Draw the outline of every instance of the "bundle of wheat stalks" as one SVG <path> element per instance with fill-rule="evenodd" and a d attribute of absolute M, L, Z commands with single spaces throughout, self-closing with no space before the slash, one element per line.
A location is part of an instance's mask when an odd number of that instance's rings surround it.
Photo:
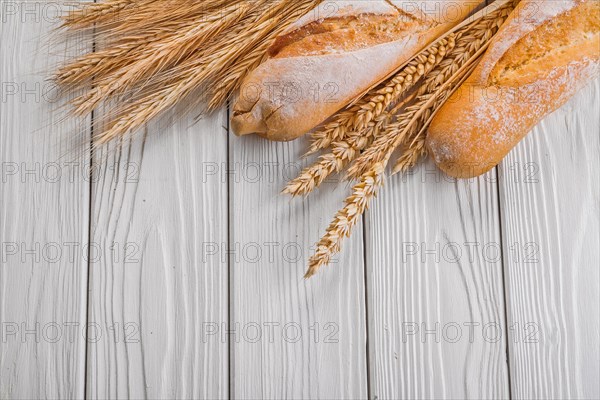
<path fill-rule="evenodd" d="M 288 184 L 284 192 L 295 196 L 308 194 L 321 184 L 326 178 L 347 168 L 346 178 L 357 181 L 343 207 L 337 214 L 316 246 L 317 250 L 310 260 L 306 278 L 313 276 L 323 266 L 329 264 L 333 255 L 339 252 L 343 239 L 350 236 L 352 230 L 383 183 L 385 171 L 394 154 L 399 152 L 392 173 L 404 172 L 410 169 L 426 154 L 425 143 L 426 131 L 435 113 L 471 73 L 488 46 L 491 39 L 520 0 L 499 0 L 439 39 L 418 54 L 394 75 L 346 108 L 340 111 L 321 127 L 312 133 L 312 144 L 307 154 L 327 150 L 315 164 L 303 170 L 299 176 Z"/>
<path fill-rule="evenodd" d="M 317 6 L 322 0 L 105 0 L 100 3 L 87 3 L 65 17 L 64 26 L 71 31 L 91 33 L 94 38 L 94 50 L 61 68 L 54 80 L 68 91 L 82 90 L 83 94 L 73 100 L 75 114 L 89 114 L 100 105 L 110 105 L 102 117 L 95 120 L 95 146 L 132 132 L 185 98 L 196 97 L 196 104 L 206 112 L 220 107 L 240 86 L 244 78 L 265 59 L 267 50 L 277 36 L 293 22 Z M 309 154 L 325 150 L 316 163 L 306 169 L 285 188 L 284 192 L 294 195 L 307 195 L 329 176 L 347 169 L 347 178 L 357 181 L 343 207 L 337 214 L 318 244 L 316 253 L 310 260 L 306 278 L 312 276 L 340 250 L 342 240 L 349 236 L 383 182 L 386 168 L 398 151 L 392 173 L 403 172 L 414 166 L 425 154 L 425 132 L 435 113 L 472 71 L 493 37 L 519 0 L 498 0 L 423 50 L 393 75 L 333 116 L 313 133 Z"/>
<path fill-rule="evenodd" d="M 81 3 L 79 7 L 65 16 L 63 27 L 72 32 L 91 34 L 94 40 L 93 51 L 71 62 L 59 69 L 54 78 L 56 83 L 67 92 L 80 92 L 85 93 L 72 101 L 75 115 L 85 115 L 102 105 L 106 107 L 101 119 L 96 117 L 94 145 L 100 145 L 120 136 L 131 133 L 184 99 L 194 100 L 194 104 L 210 111 L 222 106 L 232 93 L 239 87 L 245 76 L 262 62 L 268 48 L 284 29 L 319 4 L 321 0 L 105 0 L 99 3 Z"/>

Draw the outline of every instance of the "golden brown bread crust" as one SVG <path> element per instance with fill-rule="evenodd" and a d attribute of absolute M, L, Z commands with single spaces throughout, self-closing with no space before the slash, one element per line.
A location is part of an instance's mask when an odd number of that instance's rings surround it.
<path fill-rule="evenodd" d="M 432 122 L 428 132 L 427 146 L 437 165 L 449 175 L 459 178 L 469 178 L 485 173 L 497 165 L 508 153 L 544 116 L 560 107 L 582 87 L 598 75 L 598 66 L 600 59 L 600 3 L 595 0 L 571 0 L 546 2 L 538 0 L 523 0 L 494 39 L 488 51 L 475 71 L 442 108 Z M 532 4 L 544 12 L 532 19 L 521 18 L 526 7 L 533 8 Z"/>
<path fill-rule="evenodd" d="M 269 51 L 269 55 L 273 58 L 279 58 L 322 55 L 334 52 L 348 52 L 355 51 L 400 39 L 408 32 L 420 32 L 432 25 L 415 17 L 405 18 L 398 18 L 397 14 L 378 15 L 374 14 L 360 14 L 356 15 L 330 18 L 323 21 L 315 21 L 292 31 L 285 35 L 279 37 Z"/>
<path fill-rule="evenodd" d="M 406 12 L 393 1 L 341 1 L 342 6 L 337 14 L 324 18 L 316 18 L 304 21 L 291 28 L 275 42 L 269 51 L 270 58 L 251 73 L 242 85 L 239 98 L 234 106 L 231 122 L 232 131 L 239 135 L 256 133 L 273 140 L 292 140 L 311 130 L 391 72 L 436 38 L 466 17 L 478 5 L 477 0 L 445 0 L 411 3 L 412 9 Z M 431 12 L 432 4 L 453 4 L 451 18 L 441 18 Z M 426 3 L 430 14 L 415 7 Z"/>

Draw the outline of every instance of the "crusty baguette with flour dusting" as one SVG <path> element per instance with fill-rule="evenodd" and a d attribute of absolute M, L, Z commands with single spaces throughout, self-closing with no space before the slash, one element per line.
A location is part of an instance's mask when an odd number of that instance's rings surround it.
<path fill-rule="evenodd" d="M 459 23 L 481 4 L 484 0 L 391 0 L 387 1 L 371 0 L 353 1 L 325 1 L 316 9 L 288 28 L 269 49 L 269 58 L 247 77 L 242 85 L 239 97 L 234 107 L 231 122 L 232 130 L 239 135 L 257 133 L 269 139 L 283 141 L 295 139 L 314 128 L 375 84 L 383 79 L 443 33 Z"/>
<path fill-rule="evenodd" d="M 428 132 L 427 147 L 437 165 L 446 173 L 456 178 L 469 178 L 485 173 L 497 165 L 508 153 L 544 116 L 562 106 L 582 87 L 598 76 L 600 54 L 600 2 L 596 0 L 522 0 L 494 38 L 478 67 L 468 79 L 440 110 L 432 122 Z"/>

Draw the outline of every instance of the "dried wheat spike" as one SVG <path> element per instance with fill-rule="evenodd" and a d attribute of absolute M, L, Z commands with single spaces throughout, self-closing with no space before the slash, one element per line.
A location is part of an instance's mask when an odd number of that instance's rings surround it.
<path fill-rule="evenodd" d="M 230 0 L 192 1 L 186 0 L 104 0 L 99 2 L 72 3 L 76 8 L 63 17 L 63 26 L 70 29 L 88 29 L 92 28 L 102 31 L 109 29 L 109 34 L 116 33 L 135 32 L 143 28 L 166 24 L 170 24 L 175 27 L 189 18 L 193 18 L 218 12 L 224 8 L 235 3 Z M 261 0 L 254 3 L 263 3 L 270 0 Z M 250 0 L 242 0 L 241 1 L 247 2 Z M 169 10 L 168 14 L 164 10 Z"/>
<path fill-rule="evenodd" d="M 419 160 L 427 156 L 427 150 L 425 145 L 426 137 L 426 130 L 431 122 L 433 115 L 447 100 L 450 94 L 449 92 L 436 101 L 436 104 L 427 111 L 424 116 L 425 122 L 419 131 L 396 162 L 391 174 L 404 173 L 413 168 L 417 164 Z M 478 45 L 476 39 L 485 41 L 487 43 L 502 24 L 518 1 L 514 1 L 505 8 L 499 10 L 496 14 L 485 18 L 474 25 L 474 34 L 464 38 L 467 42 L 467 47 L 470 49 L 464 54 L 472 54 L 475 49 Z M 460 85 L 476 66 L 472 65 L 464 74 L 464 75 L 455 86 Z"/>
<path fill-rule="evenodd" d="M 330 263 L 332 256 L 340 251 L 342 239 L 350 236 L 353 228 L 367 208 L 370 202 L 383 182 L 384 165 L 379 163 L 374 165 L 363 177 L 362 175 L 360 182 L 353 187 L 352 193 L 345 201 L 345 205 L 336 215 L 327 229 L 325 234 L 322 238 L 316 245 L 317 249 L 316 252 L 309 261 L 309 267 L 305 276 L 306 280 L 316 274 L 321 267 Z"/>
<path fill-rule="evenodd" d="M 172 66 L 174 61 L 180 62 L 192 56 L 199 56 L 211 38 L 218 37 L 225 30 L 238 23 L 244 25 L 258 10 L 243 2 L 233 4 L 217 13 L 205 15 L 201 13 L 167 22 L 144 27 L 146 21 L 132 22 L 128 20 L 111 27 L 109 31 L 101 32 L 96 35 L 102 43 L 94 52 L 85 54 L 59 69 L 54 78 L 58 85 L 69 88 L 70 86 L 81 87 L 87 85 L 93 77 L 95 85 L 119 86 L 119 92 L 124 92 L 154 73 L 155 74 Z M 116 80 L 120 79 L 125 75 L 133 76 L 125 86 L 114 84 Z M 153 6 L 144 4 L 140 12 L 149 8 L 159 15 L 157 7 L 165 5 L 159 4 Z M 123 27 L 128 27 L 133 32 L 123 32 Z M 155 66 L 148 72 L 149 66 Z M 111 40 L 108 36 L 116 36 Z"/>
<path fill-rule="evenodd" d="M 415 167 L 419 160 L 425 157 L 427 153 L 425 146 L 425 135 L 419 137 L 406 149 L 396 162 L 392 171 L 392 174 L 404 173 L 410 170 Z"/>
<path fill-rule="evenodd" d="M 325 234 L 317 244 L 317 250 L 309 261 L 309 267 L 305 277 L 307 279 L 315 275 L 321 267 L 330 263 L 332 256 L 340 251 L 343 239 L 349 237 L 353 228 L 367 208 L 370 202 L 383 182 L 384 172 L 392 152 L 380 161 L 371 164 L 370 168 L 360 176 L 358 185 L 354 186 L 352 195 L 346 199 L 345 205 L 336 215 L 327 229 Z M 426 96 L 419 101 L 427 103 L 425 105 L 415 106 L 416 112 L 411 110 L 414 114 L 410 122 L 401 121 L 405 126 L 402 131 L 402 135 L 398 134 L 393 139 L 395 146 L 407 136 L 410 136 L 418 131 L 421 122 L 428 117 L 420 111 L 432 107 L 440 107 L 449 95 L 452 88 L 446 88 L 441 91 Z M 433 101 L 437 98 L 437 102 Z"/>
<path fill-rule="evenodd" d="M 93 26 L 93 24 L 101 22 L 109 17 L 113 17 L 117 13 L 124 12 L 127 8 L 135 6 L 136 2 L 135 0 L 106 0 L 99 3 L 92 3 L 76 4 L 78 8 L 73 10 L 63 17 L 63 24 L 68 27 L 81 28 Z"/>
<path fill-rule="evenodd" d="M 298 177 L 289 182 L 283 192 L 294 196 L 307 195 L 320 185 L 330 176 L 341 171 L 353 160 L 360 154 L 360 151 L 367 147 L 379 133 L 379 132 L 389 121 L 394 113 L 384 113 L 373 120 L 361 131 L 352 131 L 346 133 L 346 137 L 331 144 L 331 152 L 320 156 L 318 161 L 312 165 L 304 169 Z"/>
<path fill-rule="evenodd" d="M 340 251 L 343 239 L 350 236 L 352 229 L 368 207 L 369 203 L 383 182 L 383 175 L 392 152 L 387 156 L 374 163 L 360 176 L 358 185 L 354 186 L 352 195 L 346 199 L 344 207 L 337 213 L 322 239 L 317 244 L 316 252 L 309 261 L 309 268 L 304 278 L 309 278 L 316 274 L 321 267 L 330 263 L 332 256 Z M 447 98 L 451 89 L 447 88 L 442 91 L 425 96 L 419 101 L 427 103 L 416 107 L 411 112 L 415 113 L 409 122 L 401 121 L 405 126 L 401 134 L 397 134 L 393 139 L 394 149 L 406 136 L 410 136 L 417 132 L 421 122 L 427 117 L 421 111 L 430 107 L 439 107 Z M 438 102 L 433 101 L 438 98 Z"/>
<path fill-rule="evenodd" d="M 378 163 L 387 164 L 394 151 L 400 146 L 414 139 L 417 134 L 424 131 L 425 124 L 429 121 L 431 116 L 447 99 L 472 69 L 468 68 L 460 68 L 457 72 L 448 77 L 443 85 L 439 86 L 435 92 L 427 93 L 420 96 L 415 104 L 408 107 L 404 113 L 400 115 L 396 121 L 386 126 L 385 130 L 373 143 L 355 162 L 348 170 L 347 177 L 356 179 L 368 171 L 371 165 Z M 469 61 L 469 66 L 474 63 L 480 56 L 474 56 Z"/>

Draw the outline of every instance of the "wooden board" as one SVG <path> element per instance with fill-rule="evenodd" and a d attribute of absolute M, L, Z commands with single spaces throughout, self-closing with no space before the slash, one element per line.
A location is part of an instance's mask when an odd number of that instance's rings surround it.
<path fill-rule="evenodd" d="M 213 246 L 227 242 L 227 185 L 220 175 L 215 174 L 227 160 L 227 142 L 225 112 L 221 112 L 194 125 L 193 118 L 185 118 L 171 125 L 165 120 L 149 126 L 144 135 L 124 144 L 120 150 L 116 146 L 96 155 L 100 179 L 95 179 L 92 194 L 92 240 L 102 252 L 99 256 L 91 258 L 89 321 L 109 333 L 88 345 L 88 398 L 225 398 L 228 394 L 228 342 L 212 332 L 227 322 L 228 276 L 227 263 L 209 255 Z"/>
<path fill-rule="evenodd" d="M 570 398 L 593 399 L 600 398 L 600 352 L 598 338 L 600 327 L 600 274 L 600 182 L 597 174 L 600 169 L 599 112 L 600 92 L 597 81 L 580 93 L 562 109 L 547 117 L 509 156 L 500 166 L 503 238 L 506 264 L 507 300 L 510 334 L 510 357 L 512 392 L 515 398 Z"/>
<path fill-rule="evenodd" d="M 258 138 L 228 137 L 226 111 L 196 123 L 189 117 L 170 125 L 168 120 L 153 123 L 135 140 L 116 143 L 94 155 L 93 180 L 89 180 L 89 121 L 64 120 L 44 79 L 57 62 L 85 48 L 83 42 L 47 50 L 44 40 L 56 22 L 56 4 L 34 2 L 4 2 L 0 35 L 0 310 L 0 398 L 292 398 L 599 398 L 600 351 L 598 342 L 600 298 L 600 191 L 599 88 L 597 82 L 547 119 L 505 160 L 496 173 L 471 181 L 448 181 L 429 163 L 418 168 L 411 176 L 391 178 L 335 263 L 309 282 L 302 279 L 308 256 L 349 190 L 332 182 L 307 199 L 291 199 L 278 193 L 298 170 L 304 143 L 271 143 Z"/>
<path fill-rule="evenodd" d="M 0 9 L 0 179 L 0 399 L 63 398 L 82 398 L 84 393 L 85 353 L 85 324 L 87 265 L 85 249 L 88 237 L 89 189 L 86 146 L 79 146 L 89 135 L 89 121 L 61 121 L 60 105 L 53 87 L 46 79 L 54 66 L 83 48 L 77 39 L 53 46 L 52 50 L 45 44 L 55 20 L 58 3 L 49 8 L 44 7 L 44 3 L 2 2 Z"/>
<path fill-rule="evenodd" d="M 367 394 L 366 331 L 362 227 L 358 227 L 353 237 L 345 243 L 346 250 L 337 262 L 309 282 L 302 279 L 311 251 L 342 202 L 346 192 L 343 186 L 335 190 L 331 184 L 306 199 L 293 199 L 279 194 L 287 181 L 295 177 L 301 167 L 297 161 L 305 149 L 303 141 L 279 144 L 271 143 L 256 137 L 231 138 L 230 173 L 230 207 L 231 328 L 237 330 L 236 340 L 232 342 L 231 395 L 237 399 L 328 398 L 365 398 Z"/>
<path fill-rule="evenodd" d="M 371 386 L 370 398 L 507 398 L 509 393 L 506 345 L 501 250 L 496 180 L 494 172 L 476 180 L 455 182 L 441 174 L 429 161 L 407 176 L 397 176 L 390 179 L 367 216 L 366 243 L 369 343 Z"/>

